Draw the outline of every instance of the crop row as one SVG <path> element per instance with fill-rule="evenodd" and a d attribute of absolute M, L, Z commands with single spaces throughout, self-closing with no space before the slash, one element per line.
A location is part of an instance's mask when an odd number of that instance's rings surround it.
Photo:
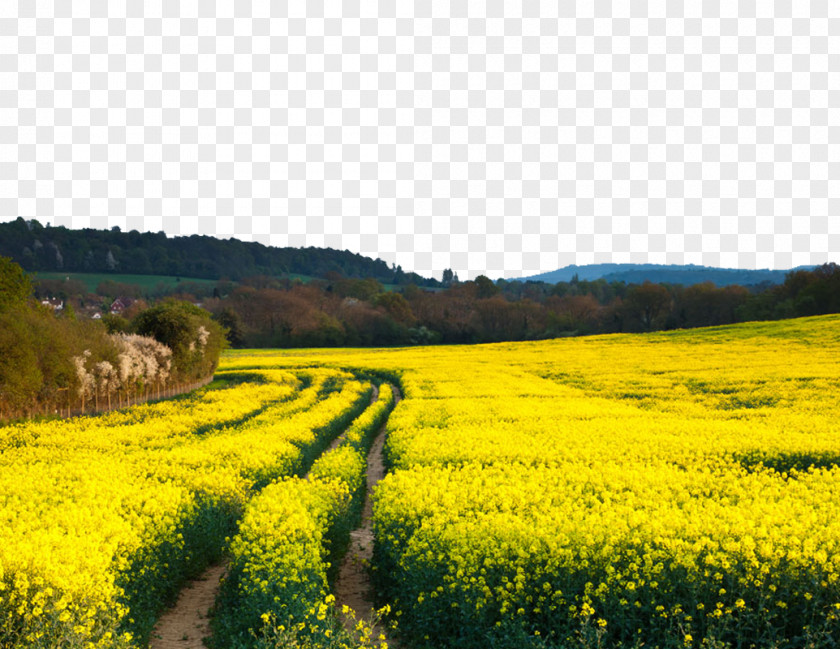
<path fill-rule="evenodd" d="M 337 445 L 316 460 L 307 479 L 285 478 L 269 485 L 247 505 L 239 530 L 231 545 L 231 564 L 214 622 L 214 645 L 230 649 L 283 646 L 352 647 L 361 648 L 383 646 L 363 620 L 352 635 L 344 631 L 330 594 L 330 585 L 359 513 L 365 490 L 366 455 L 374 437 L 393 406 L 394 396 L 389 386 L 383 385 L 377 401 L 351 424 Z"/>
<path fill-rule="evenodd" d="M 615 336 L 548 342 L 414 351 L 377 358 L 383 369 L 400 373 L 406 397 L 390 418 L 387 457 L 393 471 L 378 488 L 374 508 L 376 543 L 374 562 L 380 593 L 393 606 L 406 642 L 411 647 L 713 646 L 754 647 L 834 647 L 840 634 L 840 467 L 840 394 L 837 373 L 840 317 L 641 336 Z M 350 367 L 355 356 L 326 358 Z"/>
<path fill-rule="evenodd" d="M 382 597 L 392 604 L 407 647 L 549 647 L 582 646 L 835 647 L 840 636 L 840 526 L 836 495 L 840 486 L 840 384 L 836 360 L 840 354 L 840 316 L 636 336 L 617 336 L 484 346 L 365 351 L 231 353 L 223 366 L 244 371 L 330 365 L 398 377 L 406 398 L 390 417 L 387 459 L 393 471 L 377 491 L 374 518 L 377 542 L 373 565 Z"/>
<path fill-rule="evenodd" d="M 261 486 L 283 476 L 305 473 L 312 460 L 366 405 L 371 389 L 344 371 L 311 369 L 293 372 L 266 370 L 242 376 L 224 375 L 213 387 L 180 399 L 141 406 L 103 416 L 0 428 L 0 647 L 104 647 L 143 646 L 161 604 L 170 598 L 183 580 L 217 557 L 249 497 Z"/>

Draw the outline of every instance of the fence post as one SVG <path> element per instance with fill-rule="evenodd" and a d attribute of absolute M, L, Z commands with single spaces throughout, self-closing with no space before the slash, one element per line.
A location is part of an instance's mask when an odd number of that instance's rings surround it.
<path fill-rule="evenodd" d="M 92 414 L 100 412 L 109 412 L 116 408 L 129 407 L 152 399 L 169 398 L 204 387 L 212 381 L 213 375 L 189 382 L 159 383 L 152 386 L 145 386 L 135 389 L 133 396 L 130 389 L 125 389 L 125 396 L 122 391 L 117 390 L 117 399 L 112 402 L 111 393 L 107 391 L 106 396 L 107 401 L 99 407 L 99 391 L 98 386 L 94 389 Z M 14 412 L 0 401 L 0 421 L 15 418 L 31 418 L 37 415 L 57 414 L 61 417 L 73 417 L 72 393 L 69 387 L 56 388 L 56 397 L 53 403 L 42 402 L 30 404 Z M 79 409 L 74 412 L 83 415 L 88 413 L 86 396 L 83 389 L 79 394 Z"/>

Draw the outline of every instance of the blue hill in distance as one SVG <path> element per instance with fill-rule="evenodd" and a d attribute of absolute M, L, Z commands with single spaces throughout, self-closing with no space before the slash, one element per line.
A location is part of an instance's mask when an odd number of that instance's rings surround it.
<path fill-rule="evenodd" d="M 789 272 L 800 270 L 812 270 L 817 266 L 801 266 L 786 270 L 756 269 L 731 269 L 692 265 L 639 264 L 627 263 L 604 263 L 606 264 L 570 265 L 557 270 L 526 277 L 513 278 L 509 281 L 558 283 L 572 281 L 575 276 L 580 280 L 592 280 L 603 279 L 608 282 L 622 281 L 628 284 L 640 284 L 646 281 L 661 283 L 688 285 L 710 282 L 719 287 L 733 285 L 751 286 L 762 284 L 781 284 Z"/>

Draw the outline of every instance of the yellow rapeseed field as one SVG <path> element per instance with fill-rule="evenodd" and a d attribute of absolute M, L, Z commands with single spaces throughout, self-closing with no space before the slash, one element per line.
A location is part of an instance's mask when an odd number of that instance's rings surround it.
<path fill-rule="evenodd" d="M 326 539 L 349 520 L 372 424 L 390 404 L 358 419 L 345 444 L 321 459 L 310 480 L 297 479 L 325 447 L 325 439 L 346 426 L 370 401 L 369 376 L 396 382 L 405 396 L 388 420 L 386 459 L 391 471 L 374 493 L 375 584 L 407 647 L 837 647 L 840 634 L 840 316 L 822 317 L 686 331 L 489 345 L 378 350 L 236 351 L 223 356 L 217 385 L 185 399 L 138 407 L 101 417 L 0 428 L 0 647 L 138 647 L 156 611 L 148 601 L 219 548 L 244 510 L 241 531 L 231 545 L 242 595 L 254 603 L 269 593 L 277 612 L 256 604 L 248 614 L 269 624 L 295 623 L 282 592 L 300 593 L 304 627 L 328 613 Z"/>
<path fill-rule="evenodd" d="M 406 395 L 389 420 L 388 459 L 393 470 L 376 492 L 375 509 L 377 584 L 411 646 L 433 647 L 622 646 L 837 646 L 840 631 L 840 316 L 642 335 L 623 335 L 464 347 L 231 354 L 223 366 L 289 368 L 312 364 L 390 373 Z"/>
<path fill-rule="evenodd" d="M 277 478 L 301 472 L 330 437 L 338 433 L 369 401 L 370 386 L 341 371 L 314 369 L 295 372 L 269 370 L 219 375 L 221 384 L 201 390 L 187 398 L 141 406 L 103 416 L 9 426 L 0 431 L 0 647 L 103 647 L 142 646 L 160 606 L 185 577 L 215 557 L 252 491 Z"/>
<path fill-rule="evenodd" d="M 379 639 L 366 619 L 357 619 L 354 629 L 345 629 L 337 613 L 334 596 L 330 592 L 330 582 L 337 575 L 341 556 L 349 541 L 350 529 L 358 523 L 365 490 L 366 452 L 396 399 L 389 386 L 383 384 L 375 402 L 349 426 L 335 446 L 317 459 L 306 479 L 294 478 L 279 480 L 268 486 L 247 504 L 237 533 L 230 545 L 231 561 L 213 621 L 215 646 L 231 649 L 249 648 L 262 649 L 317 647 L 321 649 L 387 649 L 387 642 Z"/>

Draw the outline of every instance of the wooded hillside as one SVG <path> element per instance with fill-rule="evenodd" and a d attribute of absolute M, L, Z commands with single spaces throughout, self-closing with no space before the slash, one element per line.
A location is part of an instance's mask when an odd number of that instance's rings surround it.
<path fill-rule="evenodd" d="M 103 272 L 178 276 L 213 279 L 227 278 L 233 280 L 256 275 L 276 276 L 294 274 L 322 277 L 331 272 L 354 278 L 373 278 L 385 284 L 414 284 L 420 286 L 440 286 L 436 280 L 405 272 L 398 266 L 390 266 L 381 259 L 372 259 L 356 253 L 325 248 L 285 248 L 269 247 L 257 242 L 250 242 L 199 235 L 169 237 L 163 232 L 156 233 L 132 231 L 83 229 L 79 230 L 45 226 L 37 221 L 20 219 L 0 224 L 0 256 L 9 257 L 28 271 Z"/>

